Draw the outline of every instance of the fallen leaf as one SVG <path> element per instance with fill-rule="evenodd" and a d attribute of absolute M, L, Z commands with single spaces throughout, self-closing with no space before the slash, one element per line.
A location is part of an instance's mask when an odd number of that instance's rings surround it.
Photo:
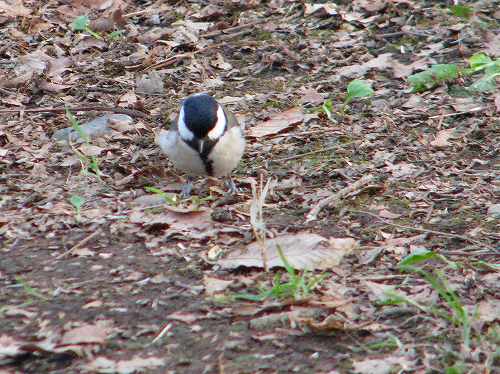
<path fill-rule="evenodd" d="M 355 0 L 354 3 L 369 12 L 378 12 L 384 9 L 387 5 L 387 0 Z"/>
<path fill-rule="evenodd" d="M 87 324 L 82 326 L 75 328 L 64 333 L 58 345 L 60 346 L 69 345 L 87 344 L 90 343 L 96 344 L 100 344 L 104 343 L 108 335 L 108 330 L 105 325 L 101 324 L 91 325 L 92 324 Z"/>
<path fill-rule="evenodd" d="M 25 7 L 22 0 L 11 0 L 7 1 L 0 1 L 0 14 L 4 14 L 10 16 L 27 16 L 31 14 L 31 10 Z"/>
<path fill-rule="evenodd" d="M 79 257 L 91 257 L 95 255 L 95 252 L 85 247 L 81 248 L 78 248 L 72 251 L 71 253 Z"/>
<path fill-rule="evenodd" d="M 83 369 L 89 372 L 96 373 L 106 373 L 129 374 L 143 372 L 148 372 L 148 370 L 165 364 L 165 359 L 154 357 L 143 358 L 139 357 L 135 357 L 129 360 L 114 361 L 103 356 L 96 358 L 88 364 L 83 365 Z"/>
<path fill-rule="evenodd" d="M 440 130 L 433 141 L 430 142 L 431 146 L 438 148 L 442 148 L 447 147 L 451 145 L 448 141 L 452 136 L 455 130 L 454 128 L 450 128 L 452 129 L 448 129 Z"/>
<path fill-rule="evenodd" d="M 283 130 L 290 126 L 295 125 L 302 122 L 304 118 L 304 114 L 301 108 L 293 108 L 284 112 L 278 113 L 274 115 L 268 120 L 257 125 L 251 128 L 248 132 L 248 136 L 257 138 L 266 136 L 278 133 Z"/>
<path fill-rule="evenodd" d="M 337 15 L 337 5 L 334 3 L 314 4 L 304 3 L 304 15 L 307 16 L 312 15 L 319 18 L 323 18 L 332 16 Z"/>
<path fill-rule="evenodd" d="M 485 52 L 492 57 L 500 57 L 500 34 L 496 33 L 488 32 L 486 35 L 486 40 L 485 44 L 486 50 Z"/>
<path fill-rule="evenodd" d="M 224 280 L 212 277 L 205 276 L 204 279 L 205 291 L 207 295 L 211 296 L 215 294 L 220 293 L 226 290 L 230 285 L 234 283 L 232 280 Z"/>
<path fill-rule="evenodd" d="M 301 92 L 301 96 L 300 100 L 302 104 L 309 104 L 313 106 L 315 106 L 323 103 L 324 99 L 323 95 L 313 88 L 307 88 L 309 89 L 305 89 Z"/>
<path fill-rule="evenodd" d="M 82 307 L 82 309 L 97 308 L 102 306 L 103 304 L 103 302 L 99 300 L 95 300 L 95 301 L 90 302 L 86 304 Z"/>
<path fill-rule="evenodd" d="M 165 90 L 163 81 L 162 77 L 158 72 L 153 70 L 147 74 L 136 78 L 136 89 L 137 93 L 150 95 L 157 94 L 163 94 Z"/>
<path fill-rule="evenodd" d="M 495 95 L 495 101 L 494 99 L 496 110 L 499 114 L 500 112 L 500 93 L 499 93 Z"/>
<path fill-rule="evenodd" d="M 171 314 L 166 317 L 171 320 L 175 320 L 189 324 L 204 318 L 205 320 L 206 316 L 202 314 L 191 313 L 182 311 L 178 311 Z"/>
<path fill-rule="evenodd" d="M 401 163 L 388 165 L 387 168 L 393 175 L 395 178 L 399 178 L 403 179 L 411 177 L 415 177 L 424 171 L 423 167 L 419 167 L 410 163 L 402 162 Z"/>
<path fill-rule="evenodd" d="M 327 239 L 316 234 L 304 232 L 300 233 L 280 236 L 266 241 L 266 255 L 269 268 L 278 267 L 284 267 L 278 253 L 278 246 L 281 248 L 286 259 L 295 269 L 307 269 L 311 270 L 316 269 L 327 269 L 339 265 L 343 257 L 352 252 L 353 249 L 357 247 L 357 241 L 351 238 L 335 238 Z M 253 242 L 248 246 L 246 250 L 232 253 L 226 258 L 217 262 L 224 268 L 236 268 L 240 266 L 264 268 L 264 266 L 261 254 L 261 248 L 259 242 Z"/>
<path fill-rule="evenodd" d="M 411 361 L 407 358 L 403 356 L 390 356 L 379 359 L 369 359 L 353 363 L 353 371 L 357 374 L 388 374 L 396 372 L 403 370 L 404 371 L 412 369 L 413 365 L 413 361 Z"/>
<path fill-rule="evenodd" d="M 87 143 L 83 143 L 79 148 L 79 149 L 84 155 L 89 156 L 97 156 L 101 154 L 104 150 L 103 148 Z"/>
<path fill-rule="evenodd" d="M 341 67 L 342 68 L 337 69 L 336 74 L 340 76 L 348 77 L 361 76 L 368 72 L 372 68 L 380 70 L 385 70 L 391 66 L 393 62 L 393 55 L 390 53 L 384 53 L 362 64 L 359 64 Z"/>

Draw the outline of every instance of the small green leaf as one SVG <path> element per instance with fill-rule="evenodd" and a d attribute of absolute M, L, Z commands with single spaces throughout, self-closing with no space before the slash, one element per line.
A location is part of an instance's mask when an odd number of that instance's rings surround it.
<path fill-rule="evenodd" d="M 79 211 L 84 204 L 85 204 L 86 200 L 84 197 L 77 195 L 72 195 L 70 198 L 70 203 L 74 206 L 77 211 Z"/>
<path fill-rule="evenodd" d="M 408 80 L 412 87 L 412 92 L 422 92 L 433 88 L 439 84 L 443 82 L 450 81 L 458 78 L 459 72 L 457 65 L 453 64 L 438 64 L 431 67 L 431 68 L 422 72 L 414 74 L 408 77 Z"/>
<path fill-rule="evenodd" d="M 347 89 L 347 96 L 345 102 L 350 103 L 353 99 L 358 98 L 362 98 L 369 97 L 373 96 L 374 92 L 370 84 L 364 81 L 360 80 L 353 80 L 348 84 Z"/>
<path fill-rule="evenodd" d="M 157 194 L 165 194 L 165 192 L 164 192 L 160 189 L 154 187 L 148 186 L 144 187 L 144 189 L 148 192 L 154 193 Z"/>
<path fill-rule="evenodd" d="M 475 71 L 478 71 L 483 69 L 488 65 L 492 63 L 493 61 L 489 56 L 484 53 L 477 53 L 475 54 L 469 58 L 469 64 L 471 68 Z"/>
<path fill-rule="evenodd" d="M 322 106 L 322 109 L 325 114 L 330 121 L 335 122 L 335 121 L 333 117 L 333 104 L 331 99 L 325 100 Z"/>
<path fill-rule="evenodd" d="M 438 64 L 431 67 L 431 71 L 435 77 L 438 81 L 452 80 L 457 78 L 458 76 L 458 69 L 457 65 L 453 64 Z"/>
<path fill-rule="evenodd" d="M 90 23 L 90 21 L 88 17 L 86 16 L 79 16 L 72 22 L 71 26 L 74 31 L 84 31 L 89 27 Z"/>
<path fill-rule="evenodd" d="M 115 31 L 114 31 L 109 34 L 109 38 L 112 40 L 117 40 L 123 37 L 123 31 L 121 30 L 117 30 Z"/>
<path fill-rule="evenodd" d="M 452 14 L 456 16 L 461 18 L 468 19 L 474 14 L 474 12 L 473 8 L 468 6 L 462 5 L 454 5 L 450 7 Z"/>
<path fill-rule="evenodd" d="M 406 257 L 399 263 L 399 267 L 402 268 L 412 266 L 426 261 L 430 259 L 436 258 L 438 255 L 434 252 L 424 249 L 418 249 L 413 252 L 413 253 Z"/>

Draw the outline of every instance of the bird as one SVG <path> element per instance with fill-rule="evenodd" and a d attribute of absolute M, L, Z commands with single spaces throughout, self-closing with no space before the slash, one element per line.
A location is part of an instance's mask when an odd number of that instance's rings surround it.
<path fill-rule="evenodd" d="M 230 194 L 236 193 L 237 189 L 230 177 L 231 173 L 238 165 L 243 155 L 246 143 L 243 129 L 234 115 L 207 93 L 195 93 L 184 99 L 176 119 L 172 123 L 169 130 L 161 129 L 157 141 L 162 151 L 173 164 L 175 168 L 187 174 L 188 180 L 181 190 L 181 197 L 189 197 L 192 190 L 192 178 L 198 176 L 225 177 Z"/>

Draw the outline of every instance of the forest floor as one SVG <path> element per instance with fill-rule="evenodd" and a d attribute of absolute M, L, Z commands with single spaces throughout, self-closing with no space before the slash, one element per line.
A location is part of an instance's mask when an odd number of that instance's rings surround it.
<path fill-rule="evenodd" d="M 284 0 L 131 1 L 123 0 L 38 1 L 0 0 L 0 373 L 449 373 L 491 373 L 500 371 L 499 176 L 500 100 L 495 77 L 500 71 L 500 12 L 496 1 L 479 1 L 457 8 L 444 1 L 377 0 L 313 4 Z M 182 178 L 155 145 L 155 134 L 176 115 L 183 97 L 202 90 L 211 93 L 245 124 L 248 140 L 245 155 L 233 177 L 239 192 L 228 199 L 220 179 L 198 179 L 191 199 L 179 199 Z M 56 141 L 61 128 L 78 128 L 102 115 L 114 118 L 106 133 L 78 142 Z M 454 64 L 459 73 L 441 78 L 438 64 Z M 359 91 L 346 89 L 356 79 Z M 279 249 L 290 265 L 285 270 Z"/>

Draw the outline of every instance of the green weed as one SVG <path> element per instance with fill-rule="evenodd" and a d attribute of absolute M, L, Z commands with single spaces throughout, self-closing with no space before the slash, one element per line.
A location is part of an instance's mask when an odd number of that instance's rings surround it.
<path fill-rule="evenodd" d="M 91 175 L 95 177 L 101 181 L 101 177 L 103 174 L 100 169 L 100 163 L 99 159 L 95 156 L 87 156 L 82 153 L 72 146 L 70 141 L 70 145 L 74 153 L 76 154 L 80 161 L 82 166 L 82 173 L 86 175 Z M 72 127 L 78 134 L 81 139 L 87 144 L 90 144 L 90 139 L 87 133 L 84 132 L 79 123 L 71 112 L 66 108 L 66 116 Z M 89 170 L 91 171 L 89 174 Z"/>
<path fill-rule="evenodd" d="M 81 196 L 77 195 L 72 195 L 69 200 L 75 210 L 75 218 L 77 222 L 81 222 L 81 209 L 84 204 L 85 204 L 86 200 L 86 199 Z"/>
<path fill-rule="evenodd" d="M 470 76 L 480 72 L 484 74 L 467 88 L 470 92 L 493 92 L 496 88 L 496 77 L 500 75 L 500 59 L 493 60 L 487 55 L 483 53 L 476 53 L 468 59 L 469 67 L 465 68 L 461 68 L 454 64 L 437 64 L 426 70 L 412 75 L 407 78 L 410 84 L 413 92 L 423 92 L 431 89 L 443 83 L 450 82 L 456 79 L 460 76 Z"/>
<path fill-rule="evenodd" d="M 434 252 L 426 250 L 416 251 L 402 260 L 399 265 L 401 271 L 414 273 L 420 276 L 427 281 L 438 294 L 443 301 L 447 304 L 452 313 L 449 313 L 439 308 L 432 308 L 431 310 L 434 314 L 447 319 L 453 323 L 462 327 L 463 340 L 465 347 L 470 348 L 471 328 L 468 312 L 462 304 L 460 299 L 456 292 L 448 285 L 444 275 L 437 271 L 431 272 L 423 269 L 420 265 L 430 260 L 438 260 L 446 263 L 450 267 L 454 269 L 459 268 L 456 264 L 448 260 L 443 256 Z"/>
<path fill-rule="evenodd" d="M 317 276 L 310 275 L 307 271 L 301 272 L 296 271 L 294 267 L 288 262 L 283 253 L 282 249 L 278 246 L 277 250 L 280 258 L 286 270 L 287 276 L 287 280 L 283 282 L 281 273 L 276 274 L 272 283 L 272 287 L 260 286 L 258 294 L 240 293 L 235 295 L 235 299 L 246 300 L 260 302 L 269 298 L 278 299 L 292 299 L 296 301 L 304 299 L 310 296 L 314 290 L 323 280 L 327 276 L 324 274 Z"/>
<path fill-rule="evenodd" d="M 83 15 L 75 18 L 71 25 L 72 29 L 75 31 L 83 31 L 88 33 L 97 39 L 102 40 L 103 38 L 100 34 L 94 31 L 90 28 L 90 21 L 88 17 Z"/>
<path fill-rule="evenodd" d="M 341 113 L 344 114 L 349 104 L 353 102 L 355 99 L 359 99 L 366 98 L 373 96 L 374 92 L 371 86 L 368 82 L 361 80 L 353 80 L 348 84 L 347 89 L 347 94 L 345 98 L 341 109 Z M 331 122 L 337 123 L 337 122 L 334 116 L 334 108 L 332 100 L 328 98 L 323 104 L 321 108 L 327 117 Z"/>

